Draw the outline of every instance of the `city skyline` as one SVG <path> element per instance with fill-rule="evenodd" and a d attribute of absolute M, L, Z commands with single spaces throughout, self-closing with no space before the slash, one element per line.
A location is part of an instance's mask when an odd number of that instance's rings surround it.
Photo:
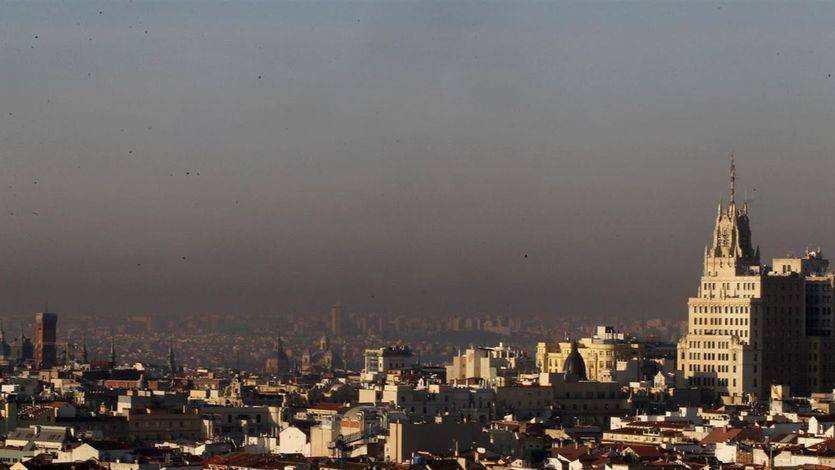
<path fill-rule="evenodd" d="M 704 246 L 729 152 L 735 152 L 744 178 L 737 195 L 749 202 L 765 260 L 819 244 L 827 252 L 835 223 L 823 214 L 832 213 L 833 139 L 830 131 L 835 53 L 820 43 L 835 15 L 835 7 L 701 3 L 673 8 L 652 3 L 484 5 L 474 4 L 255 4 L 115 2 L 100 4 L 67 2 L 43 5 L 11 2 L 2 18 L 0 89 L 4 261 L 0 267 L 5 313 L 34 312 L 47 300 L 58 311 L 117 315 L 138 312 L 326 311 L 336 300 L 360 311 L 419 313 L 492 312 L 515 316 L 538 314 L 680 318 Z M 669 286 L 663 293 L 635 271 L 664 274 Z"/>
<path fill-rule="evenodd" d="M 373 1 L 67 0 L 0 4 L 0 470 L 730 470 L 835 469 L 835 277 L 829 258 L 835 226 L 835 47 L 835 2 L 581 2 Z"/>

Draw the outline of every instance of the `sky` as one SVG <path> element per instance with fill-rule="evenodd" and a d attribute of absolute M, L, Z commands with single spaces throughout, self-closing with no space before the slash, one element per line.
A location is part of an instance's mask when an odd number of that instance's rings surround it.
<path fill-rule="evenodd" d="M 835 252 L 835 157 L 835 2 L 245 2 L 0 1 L 0 312 L 34 312 L 48 302 L 52 311 L 115 314 L 147 313 L 324 312 L 336 301 L 355 311 L 430 314 L 468 313 L 685 319 L 687 297 L 695 293 L 718 202 L 727 196 L 728 154 L 736 153 L 739 198 L 750 200 L 753 237 L 767 259 L 815 246 Z"/>

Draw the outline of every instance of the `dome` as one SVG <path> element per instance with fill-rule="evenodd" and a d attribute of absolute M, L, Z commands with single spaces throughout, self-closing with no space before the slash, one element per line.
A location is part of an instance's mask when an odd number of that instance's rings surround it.
<path fill-rule="evenodd" d="M 569 355 L 567 356 L 563 366 L 563 370 L 566 381 L 583 381 L 588 380 L 587 377 L 585 363 L 577 348 L 576 342 L 572 342 L 571 351 Z"/>

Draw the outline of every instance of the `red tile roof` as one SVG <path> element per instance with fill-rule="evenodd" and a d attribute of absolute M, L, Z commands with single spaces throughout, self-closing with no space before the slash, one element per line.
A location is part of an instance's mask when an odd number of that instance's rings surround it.
<path fill-rule="evenodd" d="M 320 410 L 333 411 L 339 411 L 344 406 L 339 403 L 323 402 L 319 402 L 309 407 L 308 409 Z"/>
<path fill-rule="evenodd" d="M 755 428 L 735 428 L 719 427 L 714 429 L 699 442 L 702 444 L 712 444 L 728 442 L 736 442 L 744 440 L 762 440 L 763 436 L 761 429 Z"/>

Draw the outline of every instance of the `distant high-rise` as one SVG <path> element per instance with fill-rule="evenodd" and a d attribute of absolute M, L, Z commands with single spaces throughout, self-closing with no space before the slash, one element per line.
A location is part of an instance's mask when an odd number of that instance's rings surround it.
<path fill-rule="evenodd" d="M 342 317 L 343 315 L 343 307 L 340 303 L 332 306 L 331 311 L 331 336 L 337 338 L 342 335 L 343 321 Z"/>
<path fill-rule="evenodd" d="M 11 354 L 12 350 L 11 346 L 7 343 L 5 335 L 5 331 L 2 324 L 2 321 L 0 321 L 0 363 L 7 363 L 7 361 L 11 359 Z"/>
<path fill-rule="evenodd" d="M 11 359 L 18 364 L 22 364 L 28 361 L 33 361 L 34 355 L 34 347 L 31 340 L 24 335 L 23 325 L 21 325 L 19 337 L 13 339 L 11 346 Z"/>
<path fill-rule="evenodd" d="M 34 360 L 36 369 L 43 369 L 52 367 L 57 364 L 56 343 L 57 315 L 53 313 L 42 312 L 36 313 L 35 338 L 35 349 Z"/>
<path fill-rule="evenodd" d="M 83 340 L 82 349 L 82 363 L 85 364 L 89 364 L 88 350 L 87 348 L 86 335 Z"/>
<path fill-rule="evenodd" d="M 111 368 L 115 368 L 116 364 L 116 358 L 115 341 L 115 337 L 111 331 L 110 359 L 109 363 Z"/>
<path fill-rule="evenodd" d="M 169 363 L 169 371 L 171 380 L 174 381 L 176 378 L 176 374 L 177 370 L 176 367 L 175 356 L 173 348 L 173 341 L 169 345 L 168 359 Z"/>

